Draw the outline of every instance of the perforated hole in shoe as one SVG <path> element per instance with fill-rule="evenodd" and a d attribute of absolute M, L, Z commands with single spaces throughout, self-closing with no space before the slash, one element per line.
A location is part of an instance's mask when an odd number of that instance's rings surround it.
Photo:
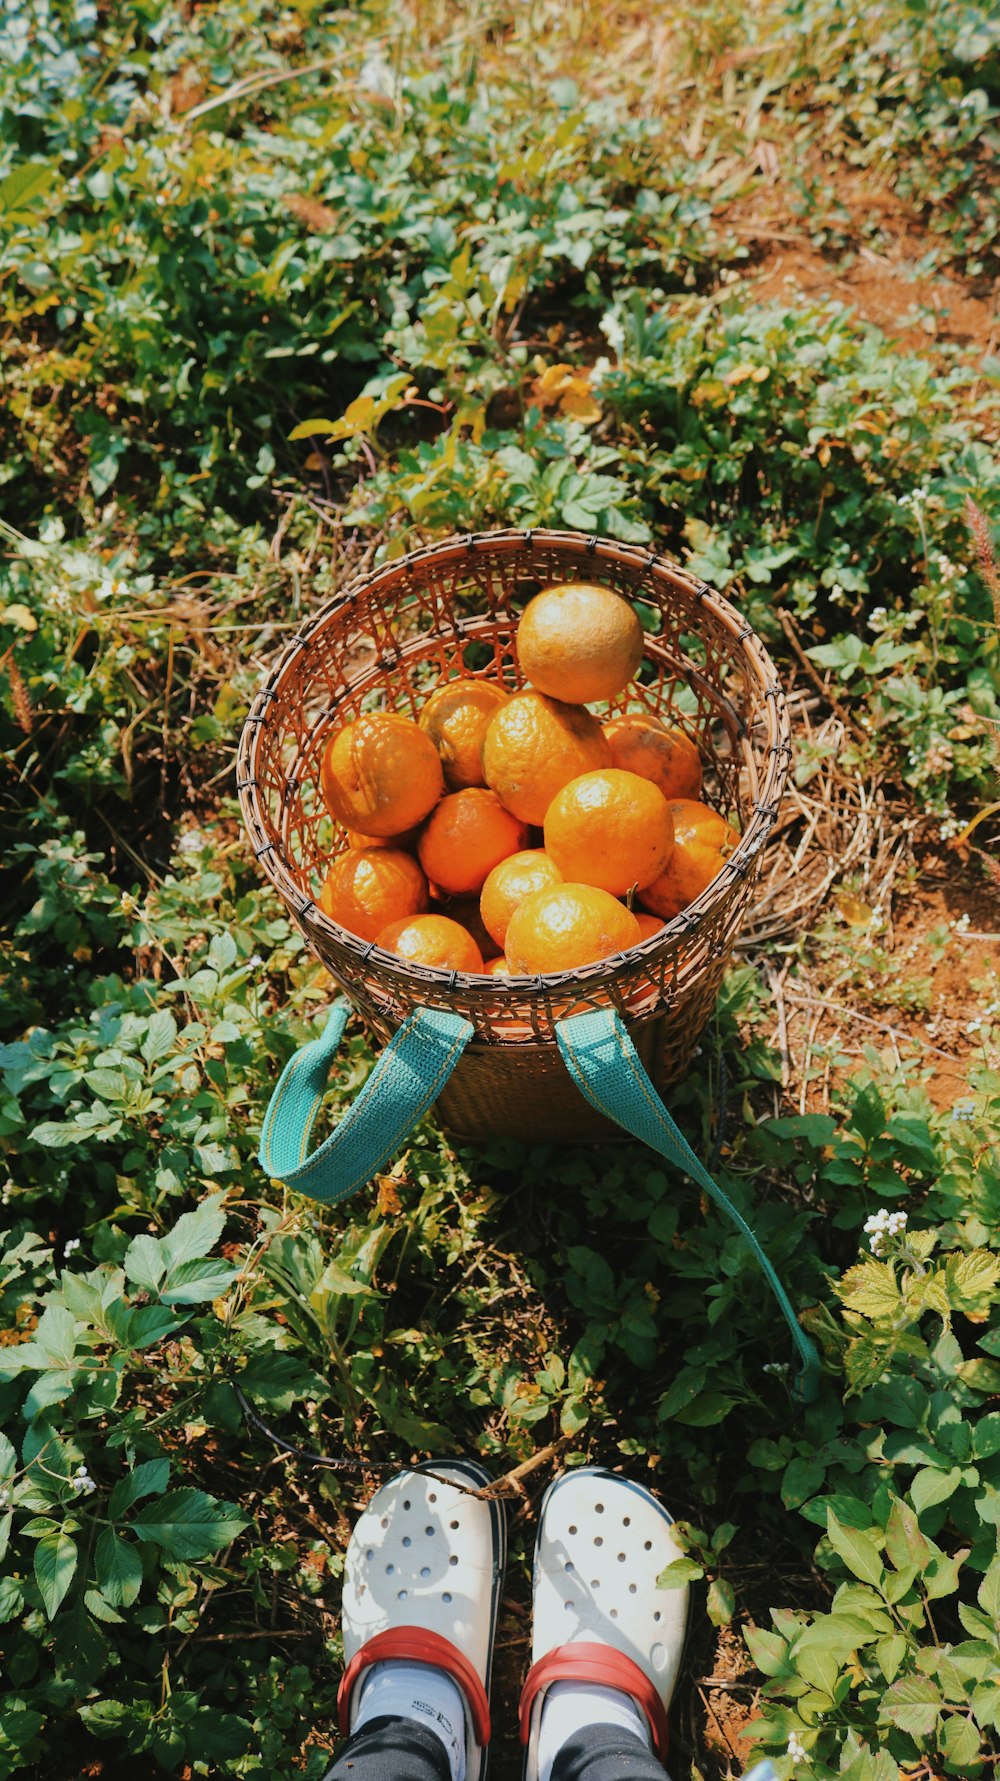
<path fill-rule="evenodd" d="M 591 1582 L 591 1589 L 595 1591 L 599 1589 L 600 1585 L 598 1579 L 593 1579 Z"/>
<path fill-rule="evenodd" d="M 425 1527 L 425 1534 L 430 1537 L 434 1536 L 435 1530 L 433 1526 L 429 1525 Z"/>
<path fill-rule="evenodd" d="M 401 1601 L 406 1601 L 408 1594 L 408 1592 L 405 1588 L 398 1591 L 397 1599 Z"/>
<path fill-rule="evenodd" d="M 449 1592 L 443 1592 L 441 1600 L 445 1604 L 451 1604 L 453 1598 Z"/>
<path fill-rule="evenodd" d="M 433 1504 L 437 1501 L 436 1493 L 431 1492 L 428 1496 L 428 1501 Z"/>
<path fill-rule="evenodd" d="M 409 1511 L 411 1506 L 410 1500 L 407 1499 L 403 1501 L 402 1507 L 404 1511 Z"/>
<path fill-rule="evenodd" d="M 618 1619 L 618 1610 L 613 1608 L 610 1611 L 610 1618 L 614 1620 Z"/>
<path fill-rule="evenodd" d="M 404 1536 L 401 1543 L 404 1548 L 409 1548 L 412 1544 L 411 1536 Z"/>
<path fill-rule="evenodd" d="M 370 1548 L 366 1550 L 365 1556 L 367 1561 L 372 1561 L 374 1554 L 374 1549 Z"/>
<path fill-rule="evenodd" d="M 457 1519 L 452 1519 L 449 1524 L 451 1530 L 457 1530 L 459 1526 L 459 1523 Z"/>
<path fill-rule="evenodd" d="M 459 1562 L 457 1555 L 451 1555 L 448 1562 L 450 1566 L 457 1566 Z"/>
<path fill-rule="evenodd" d="M 570 1525 L 568 1529 L 569 1536 L 575 1536 L 577 1533 L 577 1527 L 574 1525 Z"/>
<path fill-rule="evenodd" d="M 625 1562 L 626 1558 L 626 1554 L 623 1552 L 618 1553 L 618 1562 Z"/>
<path fill-rule="evenodd" d="M 428 1578 L 431 1574 L 431 1570 L 429 1566 L 423 1566 L 420 1571 L 420 1576 L 423 1578 Z"/>
<path fill-rule="evenodd" d="M 603 1544 L 603 1536 L 594 1536 L 594 1542 L 595 1547 L 601 1547 Z"/>
<path fill-rule="evenodd" d="M 661 1619 L 661 1613 L 658 1609 L 656 1612 L 655 1610 L 653 1616 L 654 1622 L 658 1623 Z"/>
<path fill-rule="evenodd" d="M 390 1562 L 386 1566 L 386 1575 L 392 1575 L 395 1570 L 394 1564 Z"/>
<path fill-rule="evenodd" d="M 648 1551 L 652 1549 L 652 1541 L 647 1539 L 644 1543 L 644 1550 Z"/>
<path fill-rule="evenodd" d="M 624 1515 L 622 1522 L 622 1526 L 626 1527 L 630 1526 L 630 1517 Z"/>
<path fill-rule="evenodd" d="M 604 1505 L 600 1503 L 595 1504 L 595 1513 L 604 1513 Z"/>

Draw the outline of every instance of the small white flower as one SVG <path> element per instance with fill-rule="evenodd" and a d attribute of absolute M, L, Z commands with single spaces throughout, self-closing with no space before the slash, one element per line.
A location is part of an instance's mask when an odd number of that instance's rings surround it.
<path fill-rule="evenodd" d="M 847 597 L 844 588 L 838 583 L 834 583 L 830 591 L 831 602 L 837 604 L 845 604 Z"/>
<path fill-rule="evenodd" d="M 200 852 L 206 844 L 204 833 L 199 828 L 193 828 L 185 832 L 179 839 L 177 843 L 177 852 L 183 855 L 187 855 Z"/>
<path fill-rule="evenodd" d="M 796 1733 L 792 1733 L 789 1737 L 787 1747 L 787 1755 L 794 1762 L 803 1762 L 806 1758 L 806 1752 L 805 1747 Z"/>
<path fill-rule="evenodd" d="M 77 1469 L 71 1481 L 71 1485 L 75 1493 L 79 1495 L 88 1495 L 96 1490 L 96 1485 L 85 1465 L 81 1464 Z"/>
<path fill-rule="evenodd" d="M 975 1104 L 970 1100 L 958 1100 L 953 1106 L 951 1114 L 952 1119 L 961 1122 L 968 1123 L 973 1121 L 975 1117 Z"/>
<path fill-rule="evenodd" d="M 785 1362 L 769 1362 L 763 1364 L 762 1369 L 764 1373 L 780 1376 L 788 1375 L 789 1369 L 789 1363 Z"/>
<path fill-rule="evenodd" d="M 869 628 L 876 630 L 883 628 L 887 620 L 887 609 L 883 606 L 878 606 L 872 610 L 869 616 Z"/>
<path fill-rule="evenodd" d="M 903 509 L 908 509 L 912 504 L 913 497 L 909 493 L 904 493 L 897 498 L 897 505 Z"/>
<path fill-rule="evenodd" d="M 621 350 L 625 342 L 625 334 L 623 325 L 617 316 L 609 312 L 600 321 L 599 328 L 605 337 L 613 353 L 620 359 L 621 355 Z"/>
<path fill-rule="evenodd" d="M 9 1489 L 3 1486 L 0 1490 L 0 1511 L 6 1510 L 9 1505 L 10 1499 Z"/>
<path fill-rule="evenodd" d="M 64 1257 L 68 1258 L 72 1254 L 76 1252 L 81 1246 L 81 1239 L 75 1238 L 68 1239 L 64 1246 Z"/>
<path fill-rule="evenodd" d="M 122 892 L 120 899 L 120 908 L 123 915 L 128 919 L 134 918 L 139 912 L 139 905 L 136 899 L 128 892 Z"/>
<path fill-rule="evenodd" d="M 248 962 L 249 966 L 253 968 L 260 967 L 263 963 L 262 955 L 255 952 L 250 958 Z"/>

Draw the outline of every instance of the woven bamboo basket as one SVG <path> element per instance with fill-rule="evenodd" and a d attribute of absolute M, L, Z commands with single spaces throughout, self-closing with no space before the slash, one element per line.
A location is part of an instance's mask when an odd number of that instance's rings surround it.
<path fill-rule="evenodd" d="M 312 949 L 379 1038 L 386 1042 L 416 1007 L 447 1008 L 471 1021 L 476 1033 L 436 1105 L 440 1121 L 457 1142 L 513 1135 L 532 1140 L 622 1137 L 622 1133 L 590 1108 L 568 1077 L 555 1041 L 554 1024 L 563 1017 L 610 1005 L 621 1015 L 653 1083 L 661 1091 L 683 1074 L 712 1010 L 779 805 L 792 751 L 785 702 L 776 671 L 755 633 L 728 602 L 673 563 L 651 551 L 574 533 L 535 529 L 460 536 L 413 552 L 353 581 L 302 628 L 269 673 L 246 720 L 238 755 L 238 792 L 253 851 Z M 414 715 L 436 684 L 461 674 L 521 686 L 514 634 L 523 605 L 544 586 L 574 580 L 601 581 L 634 603 L 645 630 L 645 654 L 636 680 L 607 710 L 646 709 L 694 738 L 705 764 L 705 797 L 742 831 L 739 844 L 702 896 L 644 944 L 575 972 L 502 980 L 414 966 L 337 926 L 316 905 L 330 860 L 347 842 L 327 813 L 319 791 L 321 758 L 330 735 L 364 710 L 391 709 Z"/>

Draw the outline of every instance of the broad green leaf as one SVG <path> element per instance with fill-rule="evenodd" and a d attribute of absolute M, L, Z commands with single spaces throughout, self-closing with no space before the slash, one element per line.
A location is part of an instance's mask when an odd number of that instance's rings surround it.
<path fill-rule="evenodd" d="M 900 1293 L 892 1270 L 886 1263 L 871 1259 L 854 1266 L 846 1272 L 836 1289 L 847 1308 L 873 1319 L 894 1316 L 900 1309 Z"/>
<path fill-rule="evenodd" d="M 321 1400 L 330 1395 L 330 1386 L 324 1379 L 295 1354 L 272 1350 L 254 1353 L 240 1376 L 240 1386 L 247 1396 L 283 1412 L 290 1410 L 295 1402 L 308 1399 Z"/>
<path fill-rule="evenodd" d="M 942 1698 L 936 1684 L 928 1678 L 912 1675 L 892 1684 L 883 1697 L 879 1716 L 881 1721 L 891 1723 L 916 1738 L 928 1737 L 934 1731 L 942 1704 Z"/>
<path fill-rule="evenodd" d="M 195 1559 L 207 1557 L 235 1539 L 248 1524 L 249 1518 L 233 1504 L 221 1502 L 199 1490 L 189 1489 L 171 1493 L 140 1510 L 130 1525 L 139 1539 L 155 1543 L 171 1556 L 182 1559 Z"/>
<path fill-rule="evenodd" d="M 893 1565 L 900 1571 L 912 1563 L 920 1567 L 928 1563 L 932 1548 L 921 1532 L 916 1515 L 910 1507 L 898 1499 L 894 1499 L 886 1526 L 886 1551 Z"/>
<path fill-rule="evenodd" d="M 710 1583 L 706 1601 L 706 1610 L 711 1623 L 718 1627 L 726 1626 L 731 1622 L 735 1609 L 735 1595 L 732 1587 L 726 1580 L 717 1578 Z"/>
<path fill-rule="evenodd" d="M 296 426 L 288 435 L 289 441 L 313 438 L 319 436 L 329 437 L 333 435 L 336 423 L 326 419 L 312 419 Z"/>
<path fill-rule="evenodd" d="M 173 1047 L 177 1033 L 177 1022 L 170 1011 L 161 1009 L 152 1015 L 149 1021 L 145 1037 L 140 1048 L 142 1057 L 150 1064 L 169 1054 Z"/>
<path fill-rule="evenodd" d="M 126 1251 L 123 1264 L 127 1278 L 135 1287 L 155 1294 L 166 1270 L 166 1263 L 161 1242 L 146 1234 L 133 1239 Z"/>
<path fill-rule="evenodd" d="M 141 1559 L 135 1547 L 108 1527 L 101 1533 L 95 1548 L 96 1575 L 98 1584 L 107 1601 L 115 1607 L 128 1607 L 134 1602 L 139 1592 L 143 1575 Z"/>
<path fill-rule="evenodd" d="M 879 1590 L 883 1587 L 884 1571 L 878 1547 L 870 1534 L 840 1523 L 831 1508 L 828 1512 L 827 1530 L 831 1545 L 854 1575 Z"/>
<path fill-rule="evenodd" d="M 705 1576 L 703 1568 L 697 1561 L 687 1557 L 681 1557 L 670 1562 L 658 1575 L 656 1580 L 658 1588 L 671 1589 L 682 1587 Z"/>
<path fill-rule="evenodd" d="M 34 1559 L 34 1573 L 41 1595 L 46 1614 L 52 1619 L 70 1587 L 77 1566 L 77 1550 L 75 1542 L 68 1536 L 60 1532 L 45 1534 L 36 1547 Z"/>
<path fill-rule="evenodd" d="M 962 1714 L 952 1714 L 945 1718 L 940 1733 L 940 1746 L 949 1766 L 959 1773 L 969 1770 L 975 1763 L 980 1751 L 981 1741 L 980 1733 L 970 1718 Z"/>
<path fill-rule="evenodd" d="M 983 1578 L 977 1593 L 977 1600 L 981 1608 L 1000 1626 L 1000 1557 L 993 1560 Z"/>
<path fill-rule="evenodd" d="M 0 1624 L 5 1624 L 21 1612 L 24 1604 L 24 1596 L 20 1583 L 9 1575 L 0 1579 Z"/>
<path fill-rule="evenodd" d="M 125 1624 L 125 1618 L 115 1610 L 99 1589 L 91 1588 L 84 1592 L 83 1603 L 86 1610 L 98 1620 L 105 1624 L 120 1625 Z"/>
<path fill-rule="evenodd" d="M 918 1514 L 950 1498 L 963 1482 L 961 1468 L 954 1467 L 947 1471 L 930 1468 L 922 1469 L 915 1473 L 910 1488 L 910 1496 Z"/>
<path fill-rule="evenodd" d="M 966 1312 L 985 1313 L 995 1298 L 997 1283 L 1000 1278 L 1000 1257 L 986 1250 L 976 1250 L 964 1255 L 949 1257 L 945 1267 L 948 1295 L 953 1307 Z"/>
<path fill-rule="evenodd" d="M 766 1676 L 774 1676 L 786 1668 L 786 1660 L 788 1648 L 787 1641 L 778 1634 L 767 1629 L 748 1626 L 743 1628 L 743 1637 L 757 1668 Z"/>
<path fill-rule="evenodd" d="M 183 1262 L 170 1270 L 167 1278 L 160 1288 L 160 1297 L 163 1305 L 190 1304 L 216 1299 L 236 1277 L 238 1270 L 223 1260 L 207 1257 Z"/>
<path fill-rule="evenodd" d="M 796 1650 L 794 1661 L 796 1670 L 812 1687 L 832 1700 L 838 1679 L 840 1667 L 835 1652 L 827 1647 L 815 1646 L 804 1650 L 800 1648 Z"/>
<path fill-rule="evenodd" d="M 14 168 L 0 183 L 0 212 L 10 215 L 29 214 L 32 208 L 50 188 L 58 172 L 58 165 L 54 162 L 29 161 Z"/>
<path fill-rule="evenodd" d="M 941 1554 L 933 1558 L 927 1565 L 922 1578 L 923 1587 L 929 1599 L 934 1599 L 955 1593 L 958 1588 L 958 1573 L 969 1554 L 969 1548 L 963 1548 L 952 1554 Z"/>
<path fill-rule="evenodd" d="M 1000 1412 L 990 1412 L 978 1418 L 973 1431 L 973 1456 L 978 1459 L 989 1457 L 1000 1451 Z"/>
<path fill-rule="evenodd" d="M 146 1495 L 160 1494 L 165 1490 L 169 1481 L 169 1461 L 164 1457 L 143 1462 L 116 1483 L 109 1498 L 108 1513 L 110 1519 L 115 1520 L 137 1501 Z"/>
<path fill-rule="evenodd" d="M 17 1469 L 17 1459 L 16 1450 L 6 1435 L 0 1432 L 0 1480 L 11 1477 Z"/>
<path fill-rule="evenodd" d="M 876 1657 L 886 1682 L 892 1684 L 906 1653 L 906 1639 L 902 1633 L 894 1633 L 882 1638 L 876 1646 Z"/>
<path fill-rule="evenodd" d="M 43 1313 L 34 1332 L 34 1340 L 49 1366 L 67 1367 L 72 1363 L 75 1355 L 75 1325 L 73 1315 L 61 1305 L 49 1304 Z"/>
<path fill-rule="evenodd" d="M 221 1208 L 225 1194 L 215 1194 L 207 1197 L 195 1211 L 183 1215 L 169 1234 L 162 1239 L 162 1249 L 167 1268 L 171 1273 L 184 1262 L 208 1256 L 222 1234 L 225 1223 L 225 1213 Z"/>

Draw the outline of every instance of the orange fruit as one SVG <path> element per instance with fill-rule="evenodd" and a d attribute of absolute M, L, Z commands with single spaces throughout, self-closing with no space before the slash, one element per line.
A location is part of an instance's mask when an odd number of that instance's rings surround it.
<path fill-rule="evenodd" d="M 513 854 L 492 869 L 484 884 L 480 901 L 481 916 L 486 930 L 496 944 L 503 947 L 509 922 L 517 906 L 536 890 L 562 882 L 563 875 L 543 849 L 528 849 Z"/>
<path fill-rule="evenodd" d="M 377 936 L 377 945 L 408 961 L 429 967 L 482 974 L 484 961 L 470 934 L 456 922 L 447 917 L 433 914 L 421 914 L 389 923 Z"/>
<path fill-rule="evenodd" d="M 321 767 L 321 790 L 330 813 L 350 829 L 376 837 L 398 836 L 424 819 L 444 792 L 441 763 L 433 745 L 413 721 L 395 713 L 376 713 L 359 717 L 334 735 L 327 744 Z"/>
<path fill-rule="evenodd" d="M 434 811 L 424 829 L 418 847 L 420 861 L 428 877 L 449 895 L 480 892 L 488 874 L 502 859 L 524 847 L 528 839 L 527 828 L 504 807 L 495 793 L 485 788 L 467 788 L 445 797 Z"/>
<path fill-rule="evenodd" d="M 383 837 L 368 836 L 349 828 L 343 830 L 347 847 L 353 849 L 382 849 L 386 848 L 410 850 L 415 850 L 419 829 L 419 825 L 398 835 Z"/>
<path fill-rule="evenodd" d="M 593 769 L 610 765 L 610 749 L 597 719 L 578 706 L 563 703 L 527 689 L 511 697 L 489 722 L 483 745 L 483 764 L 486 781 L 510 811 L 524 822 L 541 826 L 552 798 L 570 780 Z"/>
<path fill-rule="evenodd" d="M 363 850 L 348 849 L 332 862 L 320 896 L 320 908 L 335 922 L 364 940 L 374 940 L 387 923 L 426 911 L 428 900 L 428 888 L 422 869 L 408 853 L 386 848 L 374 848 Z"/>
<path fill-rule="evenodd" d="M 613 765 L 647 779 L 657 786 L 666 799 L 698 799 L 702 786 L 702 764 L 697 748 L 685 732 L 677 728 L 669 728 L 651 713 L 629 713 L 612 718 L 603 728 L 610 747 Z"/>
<path fill-rule="evenodd" d="M 484 968 L 486 975 L 493 977 L 508 977 L 510 973 L 506 959 L 502 954 L 487 961 Z"/>
<path fill-rule="evenodd" d="M 529 602 L 517 627 L 516 644 L 520 668 L 533 687 L 550 697 L 573 705 L 611 699 L 634 677 L 643 656 L 643 631 L 632 605 L 608 587 L 586 583 L 567 583 L 546 588 Z"/>
<path fill-rule="evenodd" d="M 668 804 L 674 827 L 675 846 L 665 870 L 651 883 L 641 889 L 640 899 L 647 909 L 668 921 L 694 900 L 715 877 L 739 840 L 739 836 L 718 812 L 696 800 L 672 800 Z"/>
<path fill-rule="evenodd" d="M 459 679 L 440 685 L 428 699 L 421 711 L 418 720 L 419 727 L 430 739 L 439 755 L 447 788 L 452 790 L 485 785 L 482 767 L 482 744 L 487 725 L 498 708 L 507 702 L 509 694 L 497 684 L 479 680 Z"/>
<path fill-rule="evenodd" d="M 564 883 L 534 892 L 515 911 L 508 926 L 505 948 L 506 961 L 512 974 L 542 974 L 577 968 L 638 944 L 639 929 L 636 917 L 621 903 L 604 890 L 582 883 Z"/>
<path fill-rule="evenodd" d="M 666 868 L 673 846 L 673 828 L 666 800 L 654 785 L 637 775 L 612 768 L 588 773 L 570 782 L 554 797 L 544 821 L 545 849 L 567 881 L 590 884 L 618 896 L 651 882 Z"/>
<path fill-rule="evenodd" d="M 663 921 L 659 916 L 643 911 L 635 911 L 640 933 L 640 939 L 644 941 L 661 931 L 664 925 Z"/>

